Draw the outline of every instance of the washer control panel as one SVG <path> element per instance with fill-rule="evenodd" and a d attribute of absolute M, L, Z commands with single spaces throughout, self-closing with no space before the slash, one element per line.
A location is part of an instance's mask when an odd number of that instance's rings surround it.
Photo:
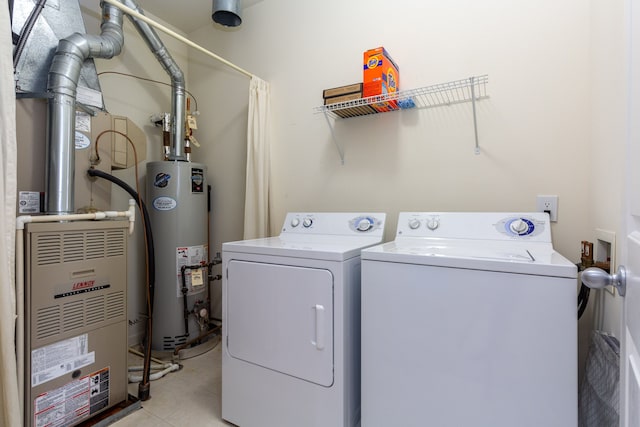
<path fill-rule="evenodd" d="M 551 242 L 550 227 L 548 215 L 540 212 L 527 213 L 453 212 L 401 212 L 398 219 L 397 237 L 414 237 L 452 239 L 505 240 L 527 240 L 547 242 Z"/>
<path fill-rule="evenodd" d="M 384 223 L 386 216 L 384 213 L 288 213 L 282 229 L 282 233 L 291 234 L 314 234 L 337 235 L 355 235 L 382 234 L 384 230 Z"/>

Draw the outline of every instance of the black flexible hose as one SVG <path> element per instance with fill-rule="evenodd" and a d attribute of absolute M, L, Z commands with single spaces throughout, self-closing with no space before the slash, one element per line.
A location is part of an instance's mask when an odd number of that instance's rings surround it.
<path fill-rule="evenodd" d="M 578 297 L 578 319 L 580 319 L 584 313 L 588 304 L 590 292 L 590 288 L 586 286 L 583 284 L 581 284 L 581 288 Z"/>
<path fill-rule="evenodd" d="M 145 347 L 143 378 L 139 386 L 139 399 L 145 401 L 149 399 L 150 379 L 152 327 L 153 308 L 155 281 L 155 259 L 153 239 L 150 220 L 146 206 L 134 189 L 126 183 L 118 178 L 105 172 L 95 169 L 89 169 L 87 172 L 89 176 L 103 178 L 117 185 L 126 191 L 135 201 L 141 211 L 144 218 L 145 233 L 147 241 L 147 254 L 148 258 L 147 271 L 149 295 L 149 310 L 147 322 L 147 344 Z"/>
<path fill-rule="evenodd" d="M 580 281 L 581 284 L 577 299 L 578 315 L 578 319 L 580 319 L 584 313 L 588 305 L 590 292 L 590 288 Z M 583 265 L 578 263 L 577 266 L 579 272 L 583 271 L 585 268 Z"/>

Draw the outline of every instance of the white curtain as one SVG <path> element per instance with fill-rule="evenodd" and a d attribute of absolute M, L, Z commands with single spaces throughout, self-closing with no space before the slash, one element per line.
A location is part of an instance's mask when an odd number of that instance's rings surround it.
<path fill-rule="evenodd" d="M 20 403 L 18 395 L 17 373 L 15 346 L 15 317 L 16 313 L 15 294 L 15 231 L 17 175 L 16 126 L 15 116 L 16 110 L 15 89 L 13 79 L 11 26 L 8 8 L 5 4 L 0 10 L 0 198 L 2 215 L 0 219 L 0 414 L 0 426 L 22 426 L 22 417 L 19 409 Z"/>
<path fill-rule="evenodd" d="M 269 84 L 257 77 L 253 76 L 250 83 L 247 141 L 247 159 L 244 225 L 244 240 L 270 236 L 269 224 L 270 154 L 269 116 L 270 104 L 270 93 Z"/>

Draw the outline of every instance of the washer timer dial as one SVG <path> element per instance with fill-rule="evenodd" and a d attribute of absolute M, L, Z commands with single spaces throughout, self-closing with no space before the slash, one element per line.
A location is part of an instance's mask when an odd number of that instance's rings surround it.
<path fill-rule="evenodd" d="M 530 235 L 535 231 L 535 227 L 534 223 L 530 220 L 526 218 L 521 218 L 513 218 L 507 221 L 505 225 L 507 232 L 513 235 L 522 236 L 526 236 Z"/>
<path fill-rule="evenodd" d="M 381 223 L 373 216 L 359 216 L 349 221 L 349 228 L 353 231 L 359 233 L 373 232 L 375 230 L 379 229 Z"/>
<path fill-rule="evenodd" d="M 357 221 L 356 228 L 357 230 L 363 232 L 370 230 L 373 226 L 373 221 L 369 218 L 361 218 L 358 223 Z"/>
<path fill-rule="evenodd" d="M 510 230 L 517 234 L 521 234 L 526 232 L 528 229 L 528 225 L 524 220 L 520 219 L 516 219 L 510 223 Z"/>

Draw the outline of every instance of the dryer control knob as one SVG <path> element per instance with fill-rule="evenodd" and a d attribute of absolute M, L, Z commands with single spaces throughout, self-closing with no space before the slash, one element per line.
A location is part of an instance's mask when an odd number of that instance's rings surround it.
<path fill-rule="evenodd" d="M 410 219 L 408 224 L 409 228 L 414 230 L 420 227 L 420 222 L 419 220 L 414 218 L 415 219 Z"/>
<path fill-rule="evenodd" d="M 511 231 L 517 234 L 519 234 L 523 233 L 528 230 L 528 224 L 524 221 L 521 219 L 517 219 L 512 222 L 511 221 L 510 227 Z"/>
<path fill-rule="evenodd" d="M 291 226 L 295 228 L 296 227 L 298 226 L 300 222 L 298 218 L 295 218 L 291 220 Z"/>
<path fill-rule="evenodd" d="M 373 223 L 371 219 L 367 218 L 363 218 L 358 222 L 357 227 L 356 227 L 358 231 L 364 232 L 369 230 L 373 227 Z"/>
<path fill-rule="evenodd" d="M 427 226 L 430 230 L 434 230 L 438 228 L 439 226 L 439 220 L 436 218 L 431 218 L 431 219 L 427 221 Z"/>
<path fill-rule="evenodd" d="M 310 218 L 304 218 L 303 221 L 303 225 L 305 228 L 309 228 L 313 224 L 313 220 Z"/>

